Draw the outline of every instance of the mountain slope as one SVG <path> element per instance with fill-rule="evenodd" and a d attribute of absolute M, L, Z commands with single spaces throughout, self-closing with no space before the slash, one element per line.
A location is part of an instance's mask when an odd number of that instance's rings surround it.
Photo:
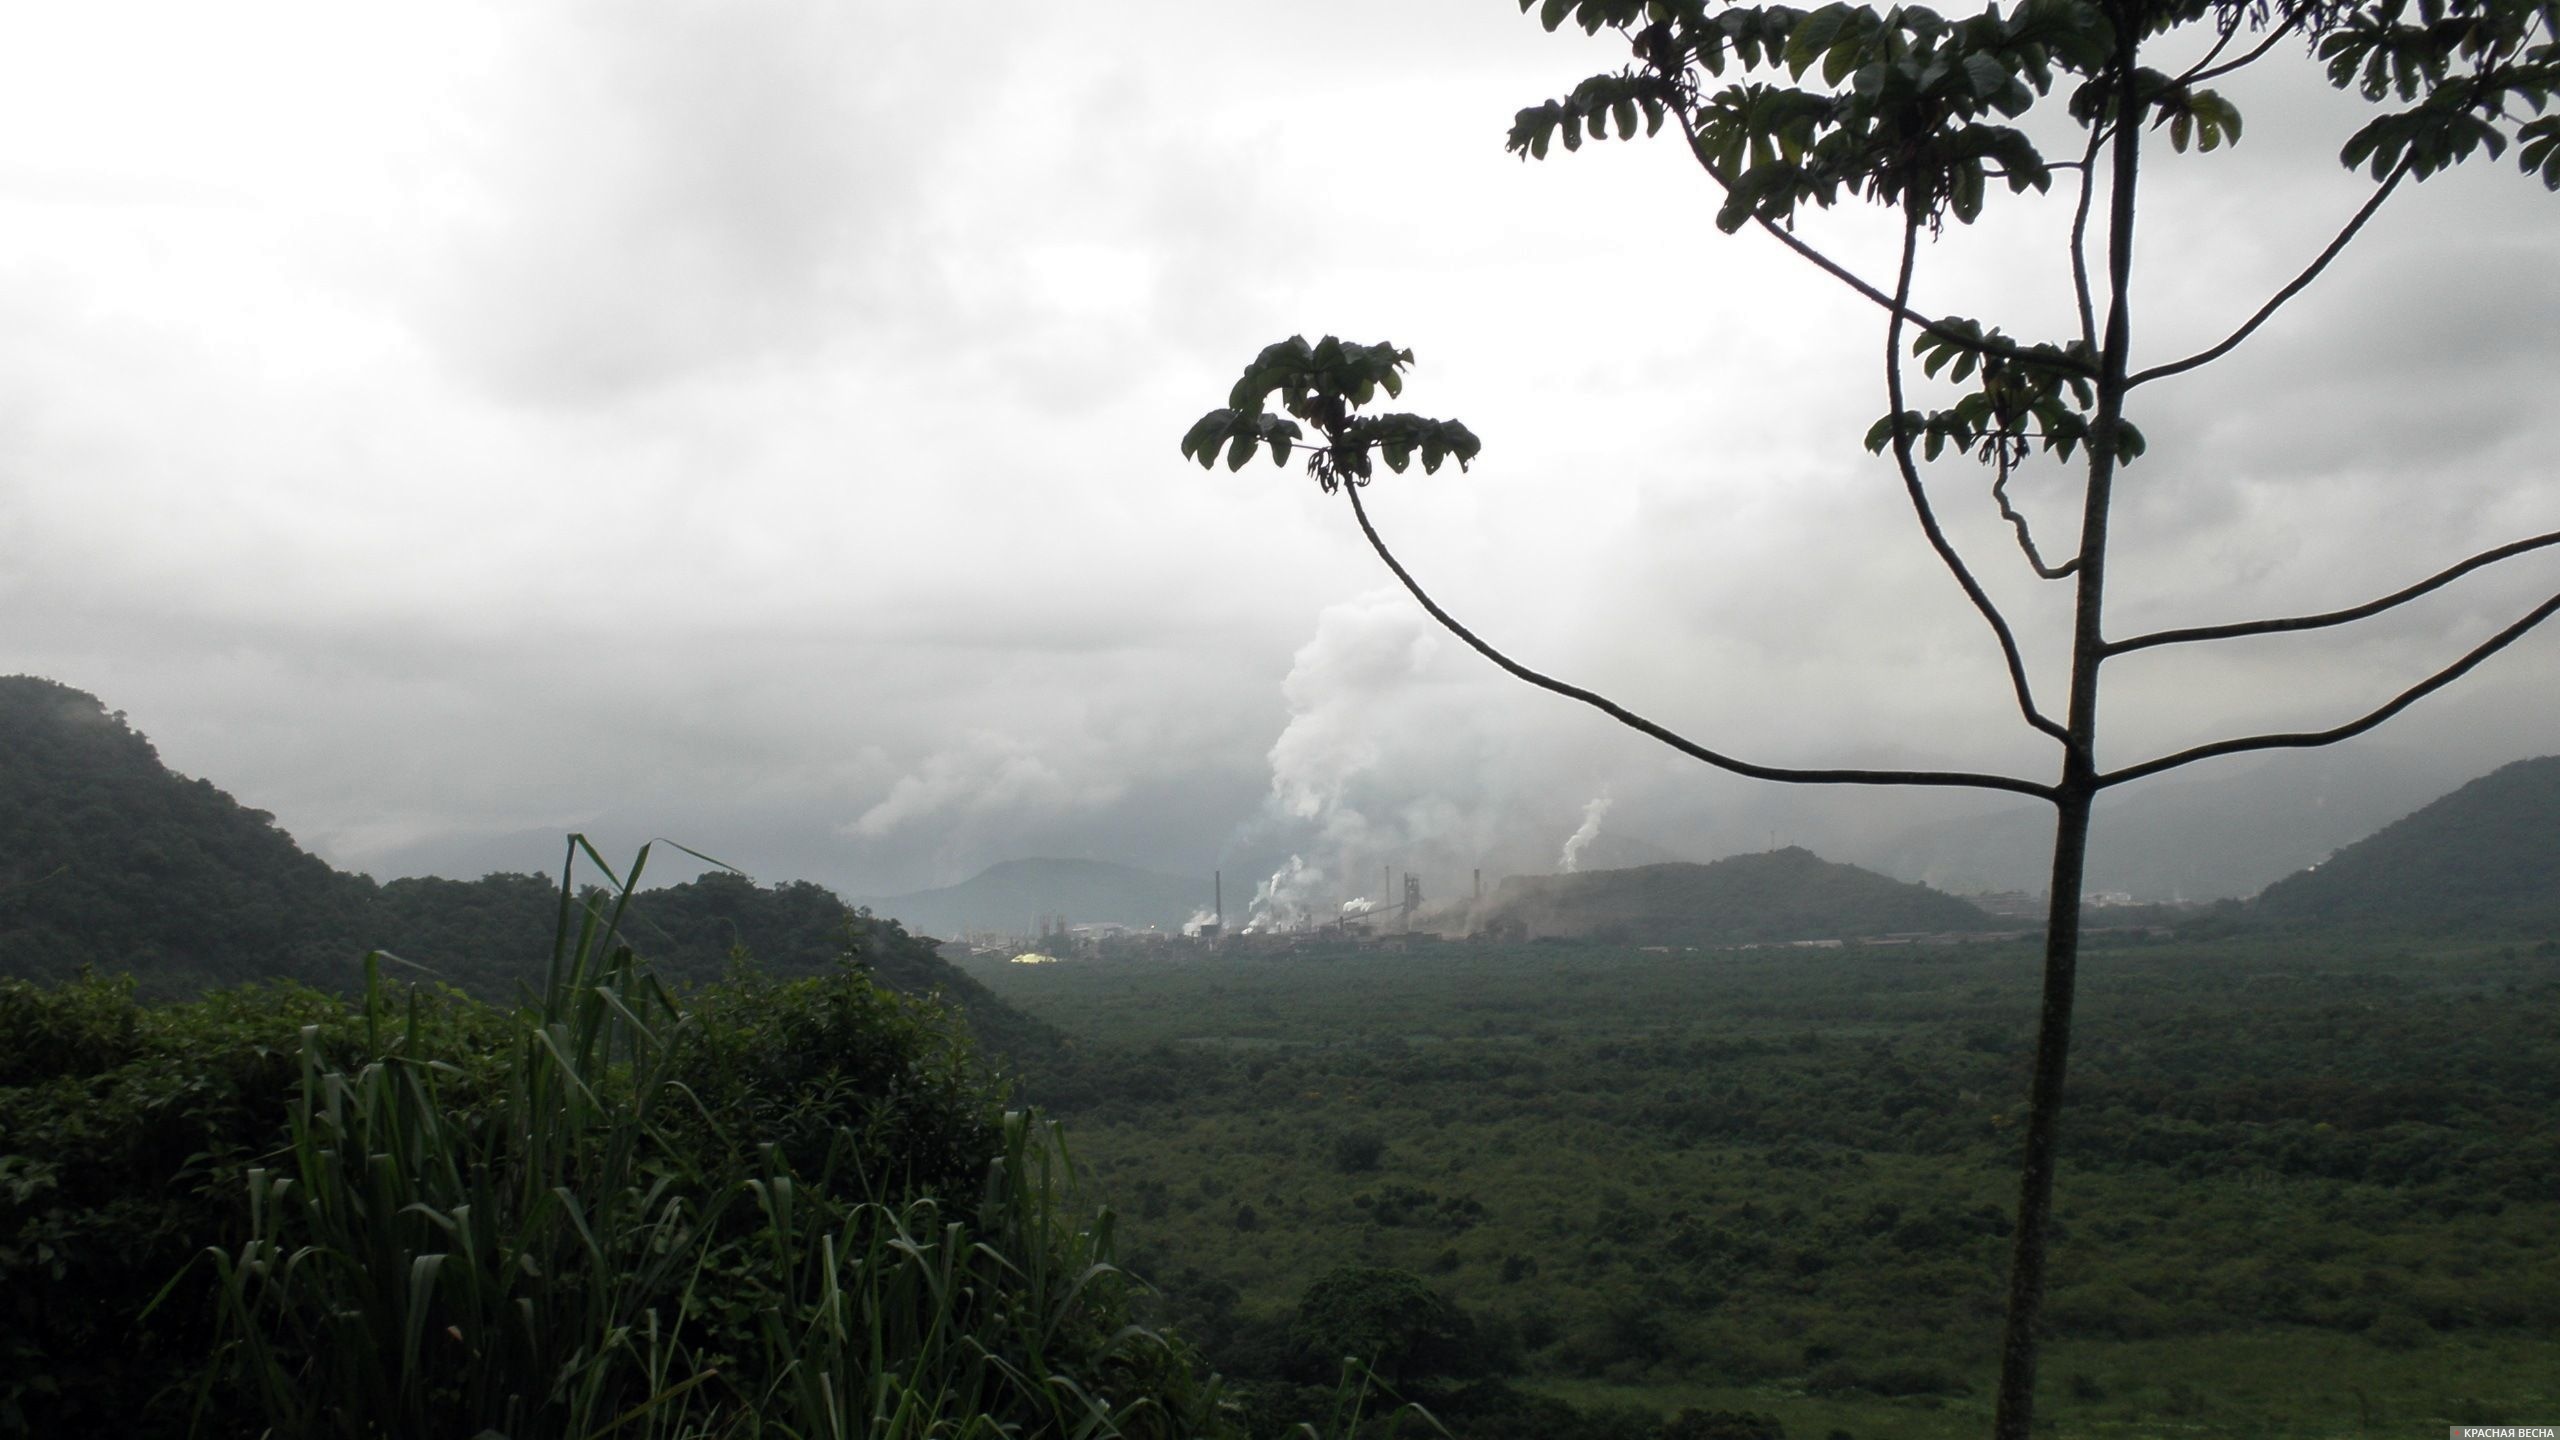
<path fill-rule="evenodd" d="M 1974 931 L 1991 924 L 1974 906 L 1918 885 L 1904 884 L 1856 867 L 1827 862 L 1800 847 L 1733 857 L 1705 865 L 1677 863 L 1549 876 L 1506 878 L 1471 921 L 1476 930 L 1518 925 L 1532 935 L 1608 935 L 1639 944 L 1726 944 L 1916 932 Z"/>
<path fill-rule="evenodd" d="M 2560 756 L 2521 760 L 2484 775 L 2338 852 L 2325 863 L 2268 886 L 2255 903 L 2258 913 L 2274 919 L 2352 924 L 2386 930 L 2552 934 L 2560 931 Z"/>
<path fill-rule="evenodd" d="M 85 964 L 152 977 L 193 977 L 196 983 L 228 983 L 278 974 L 314 979 L 349 974 L 372 887 L 306 853 L 264 813 L 243 806 L 212 785 L 168 773 L 150 743 L 94 697 L 48 680 L 17 676 L 0 679 L 0 973 L 60 977 Z"/>
<path fill-rule="evenodd" d="M 266 814 L 243 806 L 210 783 L 169 773 L 148 741 L 94 697 L 47 679 L 0 677 L 0 978 L 62 979 L 82 965 L 136 976 L 155 995 L 284 978 L 335 991 L 357 986 L 368 948 L 392 954 L 391 975 L 423 975 L 501 1002 L 544 980 L 560 908 L 557 881 L 532 874 L 495 874 L 476 881 L 401 879 L 383 885 L 338 871 L 305 851 Z M 740 948 L 778 977 L 819 973 L 850 955 L 896 989 L 945 993 L 990 1047 L 1018 1055 L 1050 1046 L 1055 1034 L 1003 1004 L 896 923 L 859 913 L 831 892 L 805 881 L 763 888 L 737 875 L 719 873 L 634 895 L 624 930 L 633 947 L 672 983 L 717 979 Z"/>
<path fill-rule="evenodd" d="M 1026 859 L 998 863 L 959 885 L 870 900 L 870 908 L 919 932 L 952 937 L 974 928 L 1029 935 L 1038 917 L 1064 915 L 1070 923 L 1106 923 L 1174 930 L 1212 904 L 1212 887 L 1207 880 L 1175 877 L 1108 862 L 1070 859 Z"/>
<path fill-rule="evenodd" d="M 2165 777 L 2100 795 L 2091 834 L 2084 889 L 2126 891 L 2147 899 L 2207 900 L 2250 895 L 2427 802 L 2474 772 L 2430 751 L 2401 751 L 2367 740 L 2336 751 L 2222 762 L 2194 778 Z M 1987 890 L 2043 891 L 2049 882 L 2055 816 L 2049 806 L 2006 802 L 1981 814 L 1923 824 L 1836 853 L 1884 873 L 1959 893 Z"/>

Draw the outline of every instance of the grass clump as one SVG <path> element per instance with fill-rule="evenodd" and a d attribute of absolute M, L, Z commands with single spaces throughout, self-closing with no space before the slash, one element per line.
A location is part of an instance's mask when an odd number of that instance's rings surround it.
<path fill-rule="evenodd" d="M 746 971 L 687 995 L 661 985 L 622 937 L 638 864 L 603 891 L 562 885 L 554 947 L 541 987 L 510 1009 L 386 981 L 374 960 L 354 1005 L 299 989 L 235 993 L 151 1011 L 110 982 L 0 987 L 0 1052 L 16 1058 L 0 1089 L 0 1281 L 12 1321 L 0 1358 L 0 1428 L 143 1435 L 630 1437 L 1187 1436 L 1226 1429 L 1217 1393 L 1177 1341 L 1130 1323 L 1109 1212 L 1082 1209 L 1064 1142 L 1046 1121 L 1005 1109 L 954 1023 L 938 1009 L 882 989 L 857 969 L 783 984 Z"/>

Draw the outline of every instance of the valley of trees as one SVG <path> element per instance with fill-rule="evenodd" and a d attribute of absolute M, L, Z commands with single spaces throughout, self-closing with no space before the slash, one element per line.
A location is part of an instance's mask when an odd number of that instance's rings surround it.
<path fill-rule="evenodd" d="M 722 874 L 658 889 L 570 837 L 561 875 L 375 881 L 337 871 L 206 781 L 174 777 L 118 712 L 51 680 L 0 679 L 0 1431 L 154 1437 L 1075 1440 L 1695 1440 L 2376 1435 L 2551 1418 L 2560 1333 L 2560 761 L 2510 766 L 2264 895 L 2137 936 L 2084 924 L 2088 841 L 2100 794 L 2225 757 L 2349 741 L 2453 685 L 2560 613 L 2545 584 L 2350 706 L 2126 753 L 2109 666 L 2296 639 L 2396 613 L 2517 558 L 2560 550 L 2560 531 L 2485 536 L 2360 589 L 2141 630 L 2124 581 L 2155 441 L 2209 489 L 2150 492 L 2209 517 L 2240 482 L 2216 414 L 2237 391 L 2168 404 L 2308 293 L 2383 207 L 2477 155 L 2560 192 L 2560 11 L 2551 0 L 2020 0 L 1975 11 L 1654 0 L 1518 0 L 1547 29 L 1617 36 L 1624 59 L 1514 113 L 1506 148 L 1525 159 L 1660 136 L 1713 193 L 1716 228 L 1785 247 L 1873 310 L 1882 367 L 1863 447 L 1967 610 L 2033 763 L 1896 769 L 1926 726 L 1886 716 L 1837 763 L 1787 750 L 1747 759 L 1514 658 L 1442 607 L 1382 537 L 1361 496 L 1376 477 L 1480 456 L 1465 424 L 1395 411 L 1411 350 L 1298 336 L 1264 347 L 1179 445 L 1203 469 L 1298 459 L 1426 614 L 1492 665 L 1714 768 L 1772 783 L 1974 789 L 2051 810 L 2042 943 L 1949 940 L 1976 923 L 1952 900 L 1794 853 L 1512 885 L 1493 934 L 1405 951 L 1318 942 L 957 970 L 930 941 L 815 886 Z M 2255 81 L 2295 49 L 2360 114 L 2320 143 L 2372 184 L 2273 282 L 2181 349 L 2154 348 L 2166 295 L 2227 263 L 2241 242 L 2208 175 L 2243 127 L 2311 116 Z M 1656 275 L 1665 351 L 1605 356 L 1524 329 L 1515 366 L 1670 364 L 1717 327 L 1692 301 L 1731 277 L 1672 260 Z M 1995 238 L 2001 318 L 1954 314 L 1922 258 L 1990 212 L 2043 228 Z M 1339 156 L 1343 184 L 1278 198 L 1366 245 L 1418 156 Z M 1992 575 L 1941 513 L 1958 475 L 2016 576 Z M 1889 931 L 1932 942 L 1767 953 L 1709 946 Z M 1032 877 L 994 873 L 917 905 L 1020 904 Z M 1861 205 L 1886 221 L 1889 251 L 1820 219 Z M 984 437 L 1026 466 L 1047 432 Z M 1813 516 L 1806 565 L 1840 565 Z M 2341 343 L 2406 346 L 2374 325 Z"/>
<path fill-rule="evenodd" d="M 1516 112 L 1505 148 L 1537 162 L 1603 142 L 1660 138 L 1693 167 L 1724 235 L 1755 230 L 1880 311 L 1882 415 L 1864 430 L 1864 449 L 1891 462 L 1879 503 L 1907 502 L 1920 539 L 1983 625 L 2034 760 L 1979 768 L 1932 762 L 1861 763 L 1856 742 L 1819 757 L 1779 741 L 1747 746 L 1667 711 L 1646 716 L 1610 693 L 1529 663 L 1449 611 L 1395 554 L 1361 496 L 1381 475 L 1477 461 L 1484 443 L 1464 422 L 1393 410 L 1416 354 L 1392 342 L 1295 335 L 1264 345 L 1178 445 L 1203 470 L 1298 458 L 1321 493 L 1338 494 L 1385 569 L 1438 626 L 1512 679 L 1580 705 L 1705 767 L 1774 784 L 1966 790 L 2029 797 L 2051 808 L 2053 823 L 2034 1067 L 2020 1144 L 1994 1437 L 2034 1435 L 2056 1191 L 2093 820 L 2103 792 L 2235 754 L 2331 746 L 2369 732 L 2462 678 L 2560 612 L 2547 589 L 2502 628 L 2453 641 L 2351 705 L 2155 749 L 2123 751 L 2110 663 L 2149 650 L 2157 660 L 2384 617 L 2501 562 L 2560 545 L 2560 530 L 2513 535 L 2323 610 L 2290 606 L 2144 631 L 2123 603 L 2120 483 L 2148 473 L 2159 391 L 2218 367 L 2318 279 L 2389 199 L 2474 157 L 2506 157 L 2547 191 L 2560 191 L 2560 16 L 2546 0 L 2389 0 L 2373 5 L 2034 0 L 1949 16 L 1927 6 L 1710 4 L 1703 0 L 1519 0 L 1546 30 L 1612 36 L 1624 59 Z M 2217 266 L 2218 244 L 2164 243 L 2162 173 L 2204 174 L 2269 94 L 2255 68 L 2291 36 L 2307 46 L 2328 86 L 2371 107 L 2362 120 L 2311 131 L 2374 186 L 2288 283 L 2267 285 L 2203 348 L 2154 348 L 2159 281 Z M 2001 260 L 1994 315 L 1954 313 L 1923 274 L 1922 259 L 1963 238 Z M 2051 597 L 2025 604 L 1949 522 L 1951 470 L 2016 542 L 2003 564 Z M 1835 209 L 1870 209 L 1899 232 L 1892 263 L 1819 217 Z M 2021 642 L 2038 620 L 2069 626 L 2062 657 Z M 2059 479 L 2052 508 L 2022 507 L 2011 486 Z M 1714 281 L 1705 266 L 1666 258 L 1665 286 Z M 1992 214 L 2029 226 L 1991 241 L 1967 232 Z M 1724 501 L 1757 492 L 1767 477 L 1728 473 Z M 1836 564 L 1820 539 L 1799 539 L 1805 565 Z M 2218 441 L 2206 426 L 2180 447 L 2210 458 Z M 1897 719 L 1869 740 L 1910 738 Z"/>
<path fill-rule="evenodd" d="M 1430 1292 L 1442 1316 L 1412 1333 L 1459 1335 L 1403 1379 L 1463 1435 L 1628 1434 L 1628 1411 L 1761 1413 L 1793 1435 L 1975 1435 L 1987 1424 L 2009 1216 L 2004 1203 L 2026 1083 L 2034 954 L 2027 944 L 1668 955 L 1584 943 L 1380 953 L 1345 948 L 1256 957 L 974 968 L 1002 996 L 1077 1037 L 1082 1070 L 1039 1092 L 1065 1116 L 1101 1192 L 1127 1209 L 1132 1262 L 1165 1285 L 1162 1310 L 1237 1382 L 1314 1383 L 1301 1314 L 1309 1291 L 1344 1266 L 1393 1273 Z M 2560 1138 L 2560 943 L 2380 943 L 2336 931 L 2110 943 L 2091 950 L 2092 1013 L 2066 1137 L 2047 1402 L 2062 1433 L 2342 1434 L 2533 1410 L 2560 1364 L 2560 1199 L 2548 1185 Z M 1541 1407 L 1561 1399 L 1584 1407 L 1584 1422 Z"/>
<path fill-rule="evenodd" d="M 137 1434 L 426 1434 L 458 1415 L 503 1434 L 813 1434 L 857 1411 L 868 1434 L 1414 1435 L 1429 1421 L 1463 1440 L 1753 1440 L 1978 1434 L 1987 1417 L 2010 1167 L 2026 1083 L 2036 955 L 2025 943 L 1661 952 L 1587 940 L 1447 943 L 1397 952 L 1343 942 L 966 969 L 812 884 L 760 887 L 732 875 L 628 892 L 592 862 L 569 893 L 536 876 L 374 883 L 333 871 L 209 784 L 178 778 L 91 696 L 26 679 L 0 682 L 10 888 L 0 913 L 0 1363 L 0 1430 Z M 2067 1432 L 2314 1436 L 2531 1413 L 2560 1361 L 2560 938 L 2540 922 L 2560 888 L 2548 759 L 2506 768 L 2388 828 L 2296 883 L 2362 897 L 2345 926 L 2307 905 L 2217 908 L 2165 933 L 2094 937 L 2055 1259 L 2047 1413 Z M 1744 911 L 1778 893 L 1747 882 L 1822 864 L 1784 854 L 1710 868 Z M 1063 1148 L 1017 1106 L 1029 1101 L 1068 1121 Z M 856 1333 L 881 1337 L 894 1358 L 847 1359 Z M 1581 883 L 1647 894 L 1643 870 Z"/>

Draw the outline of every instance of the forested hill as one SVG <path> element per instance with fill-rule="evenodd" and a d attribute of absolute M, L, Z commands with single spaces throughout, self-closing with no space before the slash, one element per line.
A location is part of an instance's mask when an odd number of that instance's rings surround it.
<path fill-rule="evenodd" d="M 2560 756 L 2514 762 L 2471 782 L 2333 855 L 2327 862 L 2268 886 L 2256 903 L 2257 912 L 2271 919 L 2352 923 L 2369 928 L 2436 933 L 2487 932 L 2549 936 L 2560 932 Z"/>
<path fill-rule="evenodd" d="M 1735 856 L 1704 865 L 1679 863 L 1505 880 L 1471 922 L 1478 931 L 1517 923 L 1531 935 L 1602 936 L 1651 944 L 1728 944 L 1891 934 L 1980 931 L 1992 923 L 1978 908 L 1924 886 L 1899 882 L 1856 867 L 1828 862 L 1797 846 L 1765 853 Z"/>
<path fill-rule="evenodd" d="M 228 983 L 280 975 L 317 981 L 350 969 L 374 887 L 306 853 L 263 812 L 244 807 L 210 783 L 169 773 L 148 741 L 89 694 L 47 680 L 21 676 L 0 679 L 0 974 L 60 976 L 83 963 L 179 983 Z"/>
<path fill-rule="evenodd" d="M 156 995 L 273 978 L 344 990 L 359 982 L 363 953 L 378 948 L 427 974 L 500 1002 L 543 978 L 559 913 L 556 878 L 499 874 L 468 882 L 420 877 L 381 883 L 338 871 L 305 851 L 264 812 L 245 807 L 211 783 L 167 771 L 149 741 L 93 696 L 47 679 L 0 676 L 0 977 L 60 979 L 83 965 L 135 975 Z M 914 994 L 940 989 L 963 1008 L 982 1041 L 1015 1055 L 1047 1047 L 1054 1033 L 1005 1006 L 895 922 L 858 913 L 825 888 L 803 882 L 762 888 L 741 877 L 716 873 L 690 883 L 639 892 L 626 933 L 660 974 L 681 983 L 717 978 L 740 946 L 777 977 L 819 972 L 836 964 L 848 947 L 885 982 Z"/>

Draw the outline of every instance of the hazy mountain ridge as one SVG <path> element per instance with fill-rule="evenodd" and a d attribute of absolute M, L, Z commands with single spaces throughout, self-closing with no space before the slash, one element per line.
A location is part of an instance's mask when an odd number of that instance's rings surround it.
<path fill-rule="evenodd" d="M 2202 901 L 2249 896 L 2446 793 L 2474 773 L 2448 757 L 2364 742 L 2329 753 L 2224 764 L 2209 776 L 2150 782 L 2101 795 L 2093 824 L 2085 889 L 2128 892 L 2143 899 Z M 2049 882 L 2054 820 L 2050 807 L 2022 803 L 1970 816 L 1915 825 L 1876 841 L 1842 846 L 1832 852 L 1883 873 L 1960 894 L 1996 890 L 2043 891 Z"/>
<path fill-rule="evenodd" d="M 2267 887 L 2254 908 L 2269 919 L 2341 923 L 2403 931 L 2488 931 L 2549 935 L 2560 930 L 2560 755 L 2514 762 L 2473 781 L 2338 851 L 2331 859 Z"/>
<path fill-rule="evenodd" d="M 913 931 L 952 938 L 970 929 L 1031 935 L 1038 917 L 1063 915 L 1070 924 L 1105 923 L 1176 932 L 1193 915 L 1213 908 L 1212 879 L 1177 877 L 1110 862 L 1081 859 L 1032 858 L 1002 862 L 957 885 L 866 900 L 877 914 L 897 919 Z M 1240 912 L 1242 898 L 1250 894 L 1249 883 L 1229 903 Z"/>
<path fill-rule="evenodd" d="M 152 993 L 180 994 L 218 985 L 283 979 L 339 991 L 360 984 L 364 952 L 377 948 L 394 956 L 393 975 L 426 975 L 502 1003 L 544 978 L 558 914 L 557 880 L 529 874 L 494 874 L 472 881 L 412 877 L 379 885 L 309 855 L 265 813 L 244 806 L 209 782 L 170 773 L 148 740 L 92 695 L 47 679 L 0 676 L 0 977 L 62 979 L 83 965 L 137 976 Z M 848 948 L 885 983 L 914 994 L 940 990 L 961 1006 L 983 1041 L 1014 1054 L 1054 1043 L 1054 1033 L 1000 1003 L 893 921 L 863 916 L 828 889 L 802 881 L 763 888 L 740 876 L 719 872 L 636 895 L 625 934 L 664 977 L 681 982 L 716 979 L 739 947 L 777 977 L 814 973 L 833 967 Z"/>
<path fill-rule="evenodd" d="M 355 983 L 364 949 L 377 945 L 449 982 L 501 999 L 542 970 L 556 905 L 555 880 L 528 874 L 376 882 L 336 870 L 211 783 L 169 773 L 149 741 L 93 696 L 47 679 L 0 678 L 0 974 L 58 978 L 82 964 L 139 975 L 157 992 L 276 977 L 339 989 Z M 1713 862 L 1650 864 L 1503 880 L 1464 921 L 1467 930 L 1512 923 L 1533 934 L 1622 937 L 1641 943 L 1731 943 L 1995 928 L 1960 899 L 1792 848 Z M 2339 851 L 2333 861 L 2269 887 L 2259 911 L 2271 919 L 2430 929 L 2549 933 L 2560 926 L 2560 757 L 2523 761 L 2476 780 Z M 1211 905 L 1208 882 L 1094 860 L 1032 859 L 999 863 L 962 884 L 874 900 L 865 958 L 900 989 L 947 989 L 999 1030 L 1028 1034 L 914 937 L 976 928 L 1025 932 L 1042 916 L 1173 930 Z M 832 965 L 856 912 L 828 889 L 802 881 L 769 888 L 717 872 L 640 894 L 633 931 L 642 949 L 680 978 L 710 978 L 739 944 L 782 974 Z M 1241 919 L 1253 879 L 1230 874 L 1229 920 Z M 2361 786 L 2358 809 L 2379 792 Z"/>
<path fill-rule="evenodd" d="M 1517 924 L 1532 935 L 1621 936 L 1634 944 L 1728 944 L 1907 933 L 1961 932 L 1994 929 L 1994 922 L 1975 906 L 1916 884 L 1903 883 L 1858 867 L 1829 862 L 1798 846 L 1770 852 L 1733 856 L 1705 865 L 1682 862 L 1547 876 L 1517 876 L 1505 879 L 1471 920 L 1478 931 Z"/>

